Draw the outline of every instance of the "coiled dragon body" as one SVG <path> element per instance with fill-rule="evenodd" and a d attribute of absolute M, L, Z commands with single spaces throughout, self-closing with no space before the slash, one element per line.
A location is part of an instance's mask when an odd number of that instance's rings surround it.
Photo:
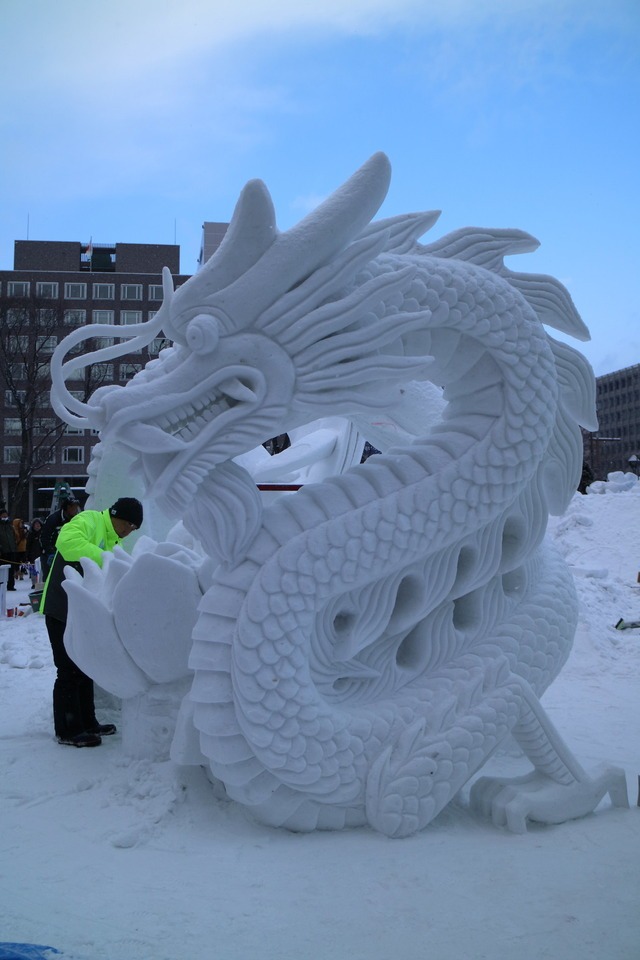
<path fill-rule="evenodd" d="M 618 774 L 594 782 L 582 770 L 546 719 L 538 700 L 568 656 L 577 619 L 571 576 L 543 542 L 548 513 L 561 511 L 577 486 L 583 457 L 579 425 L 594 425 L 593 375 L 581 355 L 546 335 L 544 323 L 581 338 L 588 336 L 564 287 L 549 278 L 510 273 L 503 265 L 503 255 L 535 248 L 535 240 L 518 231 L 460 230 L 427 247 L 416 242 L 436 217 L 424 213 L 370 223 L 386 192 L 390 168 L 384 155 L 376 155 L 316 212 L 287 234 L 278 234 L 264 185 L 248 184 L 220 252 L 175 294 L 165 276 L 165 301 L 150 336 L 161 326 L 174 345 L 122 390 L 108 388 L 74 411 L 114 443 L 136 453 L 144 484 L 170 515 L 182 516 L 185 490 L 190 501 L 183 523 L 217 562 L 199 609 L 189 661 L 194 683 L 183 704 L 173 754 L 183 760 L 189 730 L 196 730 L 199 751 L 230 794 L 267 822 L 300 829 L 340 827 L 367 822 L 391 836 L 404 836 L 428 824 L 511 732 L 534 763 L 534 773 L 517 791 L 480 780 L 473 802 L 521 830 L 527 818 L 557 819 L 587 811 L 607 789 L 622 803 Z M 329 414 L 357 419 L 400 404 L 405 382 L 428 379 L 442 389 L 446 407 L 441 423 L 413 441 L 262 510 L 252 479 L 230 460 L 270 436 Z M 58 361 L 58 408 L 74 408 L 62 384 L 68 365 Z M 86 646 L 74 630 L 74 654 L 82 662 Z M 77 581 L 69 593 L 79 610 L 83 589 Z"/>

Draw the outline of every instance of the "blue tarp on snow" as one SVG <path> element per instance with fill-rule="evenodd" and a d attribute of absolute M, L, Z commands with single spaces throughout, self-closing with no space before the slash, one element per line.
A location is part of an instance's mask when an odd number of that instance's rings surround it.
<path fill-rule="evenodd" d="M 49 946 L 23 943 L 0 943 L 0 960 L 54 960 L 54 955 L 60 952 L 54 948 Z"/>

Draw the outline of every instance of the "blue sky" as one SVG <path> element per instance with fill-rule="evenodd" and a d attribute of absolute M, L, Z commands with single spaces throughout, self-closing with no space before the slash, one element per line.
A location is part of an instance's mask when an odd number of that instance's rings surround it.
<path fill-rule="evenodd" d="M 539 238 L 538 252 L 509 260 L 514 269 L 553 274 L 566 284 L 593 337 L 583 349 L 598 374 L 640 362 L 640 310 L 638 306 L 640 184 L 640 0 L 235 0 L 113 0 L 106 6 L 80 0 L 2 0 L 0 14 L 3 54 L 0 66 L 0 269 L 13 267 L 13 240 L 29 239 L 180 243 L 182 272 L 195 271 L 203 220 L 229 220 L 242 185 L 254 176 L 264 180 L 273 197 L 281 230 L 290 227 L 377 150 L 387 152 L 393 167 L 392 185 L 380 215 L 430 209 L 443 211 L 429 238 L 465 226 L 519 227 Z"/>

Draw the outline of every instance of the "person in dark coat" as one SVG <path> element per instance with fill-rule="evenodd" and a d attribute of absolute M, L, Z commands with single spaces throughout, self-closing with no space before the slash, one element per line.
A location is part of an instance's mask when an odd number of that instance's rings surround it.
<path fill-rule="evenodd" d="M 583 466 L 581 478 L 577 489 L 580 494 L 587 494 L 587 488 L 595 479 L 593 472 L 589 464 L 585 461 L 583 461 Z"/>
<path fill-rule="evenodd" d="M 46 579 L 55 554 L 57 538 L 62 527 L 81 511 L 80 502 L 72 496 L 62 499 L 60 508 L 52 513 L 46 518 L 41 535 L 41 541 L 43 550 L 41 560 L 43 582 Z"/>
<path fill-rule="evenodd" d="M 7 590 L 15 591 L 15 572 L 17 567 L 16 541 L 13 526 L 9 518 L 8 511 L 4 508 L 0 508 L 0 566 L 8 565 L 9 567 L 7 586 Z"/>
<path fill-rule="evenodd" d="M 136 498 L 121 498 L 104 511 L 89 510 L 79 513 L 62 527 L 58 536 L 56 552 L 48 574 L 39 609 L 44 615 L 57 673 L 53 693 L 53 713 L 55 733 L 59 743 L 79 747 L 100 746 L 103 736 L 116 733 L 115 724 L 99 724 L 95 715 L 93 680 L 83 672 L 66 651 L 64 637 L 68 612 L 67 595 L 64 589 L 65 566 L 72 566 L 82 575 L 81 559 L 89 558 L 101 566 L 104 553 L 111 550 L 127 536 L 142 525 L 143 517 L 143 505 Z"/>

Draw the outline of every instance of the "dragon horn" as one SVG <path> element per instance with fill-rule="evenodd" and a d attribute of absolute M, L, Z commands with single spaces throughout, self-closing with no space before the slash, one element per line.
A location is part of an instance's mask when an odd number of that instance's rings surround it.
<path fill-rule="evenodd" d="M 165 334 L 172 339 L 181 340 L 180 329 L 187 321 L 188 317 L 182 317 L 181 313 L 196 303 L 205 304 L 208 298 L 230 285 L 247 272 L 263 255 L 272 244 L 277 233 L 273 204 L 266 186 L 259 180 L 251 180 L 244 187 L 237 202 L 230 224 L 220 245 L 213 255 L 187 283 L 173 294 L 173 303 L 170 320 L 164 325 Z"/>
<path fill-rule="evenodd" d="M 230 224 L 218 249 L 192 281 L 191 290 L 197 287 L 204 296 L 212 294 L 230 285 L 249 270 L 259 260 L 272 244 L 277 233 L 274 208 L 269 192 L 261 180 L 251 180 L 244 187 L 237 202 Z"/>
<path fill-rule="evenodd" d="M 362 231 L 377 211 L 386 195 L 390 178 L 390 164 L 384 153 L 376 153 L 320 206 L 289 231 L 280 234 L 276 228 L 273 204 L 266 186 L 259 180 L 249 181 L 242 191 L 225 237 L 219 248 L 201 270 L 173 294 L 170 319 L 162 325 L 167 336 L 179 342 L 184 340 L 182 329 L 198 309 L 220 307 L 237 329 L 250 325 L 256 317 L 277 299 L 328 261 Z"/>
<path fill-rule="evenodd" d="M 258 281 L 258 289 L 263 286 L 257 277 L 264 278 L 265 293 L 269 291 L 268 278 L 278 277 L 279 294 L 286 292 L 331 259 L 360 233 L 378 211 L 387 193 L 392 168 L 384 153 L 376 153 L 323 203 L 287 232 L 279 234 L 267 252 L 251 271 L 251 283 Z M 273 291 L 269 299 L 273 301 Z"/>
<path fill-rule="evenodd" d="M 221 290 L 215 299 L 238 324 L 248 324 L 279 297 L 326 263 L 358 235 L 370 221 L 380 207 L 387 193 L 391 170 L 388 158 L 382 153 L 376 153 L 335 192 L 315 210 L 287 232 L 276 234 L 268 248 L 250 270 L 225 290 Z M 247 285 L 251 285 L 251 297 L 247 298 Z M 278 289 L 274 291 L 274 277 L 277 277 Z"/>
<path fill-rule="evenodd" d="M 293 228 L 278 236 L 269 253 L 269 258 L 277 259 L 279 267 L 286 270 L 293 284 L 298 283 L 351 242 L 369 223 L 385 199 L 392 171 L 386 154 L 379 152 L 374 155 L 325 201 Z"/>

